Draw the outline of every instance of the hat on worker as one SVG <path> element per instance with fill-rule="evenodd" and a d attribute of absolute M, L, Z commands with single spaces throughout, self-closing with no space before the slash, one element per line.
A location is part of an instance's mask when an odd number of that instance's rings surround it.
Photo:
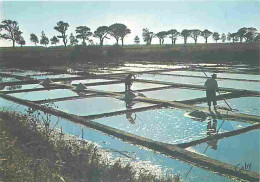
<path fill-rule="evenodd" d="M 217 76 L 215 73 L 211 75 L 213 78 L 216 78 Z"/>

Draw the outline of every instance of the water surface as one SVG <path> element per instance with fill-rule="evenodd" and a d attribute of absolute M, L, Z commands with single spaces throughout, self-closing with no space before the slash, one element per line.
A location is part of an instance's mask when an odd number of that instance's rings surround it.
<path fill-rule="evenodd" d="M 109 117 L 94 120 L 99 123 L 137 135 L 148 138 L 153 140 L 167 143 L 171 144 L 175 144 L 184 143 L 203 138 L 208 136 L 207 130 L 208 128 L 208 120 L 202 121 L 196 121 L 188 117 L 184 117 L 185 111 L 177 109 L 170 108 L 166 109 L 162 109 L 152 110 L 135 113 L 131 113 L 130 110 L 127 114 Z M 244 127 L 249 126 L 250 124 L 234 121 L 226 121 L 226 124 L 220 128 L 219 133 L 235 130 Z M 215 125 L 216 130 L 221 126 L 222 120 L 218 119 Z"/>
<path fill-rule="evenodd" d="M 235 166 L 239 164 L 241 164 L 238 166 L 242 167 L 246 162 L 247 164 L 251 163 L 251 170 L 259 173 L 260 169 L 260 156 L 260 145 L 259 147 L 260 141 L 260 130 L 254 130 L 249 132 L 234 136 L 222 139 L 218 141 L 209 141 L 208 143 L 204 143 L 194 147 L 194 149 L 205 155 L 214 159 L 222 161 L 231 164 Z M 216 145 L 216 146 L 212 148 L 211 144 Z M 207 150 L 205 149 L 208 148 Z"/>

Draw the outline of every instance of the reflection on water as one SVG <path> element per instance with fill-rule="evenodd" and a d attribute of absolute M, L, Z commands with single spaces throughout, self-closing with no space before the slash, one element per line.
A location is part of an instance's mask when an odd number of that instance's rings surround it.
<path fill-rule="evenodd" d="M 1 77 L 0 75 L 0 83 L 9 82 L 15 82 L 20 81 L 20 80 L 10 77 Z"/>
<path fill-rule="evenodd" d="M 137 135 L 151 139 L 157 141 L 173 144 L 188 142 L 198 139 L 203 138 L 207 136 L 207 129 L 208 123 L 204 122 L 196 121 L 188 117 L 184 117 L 185 112 L 181 110 L 177 109 L 159 109 L 157 110 L 152 110 L 140 112 L 137 113 L 138 115 L 134 125 L 130 123 L 125 117 L 125 115 L 121 115 L 103 118 L 98 119 L 94 120 L 99 123 Z M 249 126 L 250 124 L 234 121 L 225 121 L 227 123 L 220 128 L 219 133 L 235 130 L 244 127 Z M 218 119 L 216 125 L 218 127 L 220 127 L 222 120 Z"/>
<path fill-rule="evenodd" d="M 171 88 L 170 88 L 168 89 L 157 90 L 142 92 L 146 97 L 151 98 L 163 100 L 180 101 L 187 100 L 204 97 L 206 96 L 205 93 L 205 91 L 192 89 Z"/>
<path fill-rule="evenodd" d="M 149 74 L 143 74 L 138 77 L 138 79 L 139 79 L 153 80 L 160 81 L 176 83 L 189 84 L 200 85 L 204 85 L 206 78 L 200 78 L 184 77 L 179 76 L 165 75 Z"/>
<path fill-rule="evenodd" d="M 123 141 L 100 132 L 64 119 L 59 119 L 55 116 L 51 116 L 51 120 L 50 127 L 54 127 L 58 129 L 62 128 L 65 133 L 77 136 L 81 139 L 82 129 L 83 129 L 84 134 L 83 138 L 89 141 L 95 142 L 98 146 L 110 151 L 114 151 L 112 157 L 115 158 L 119 157 L 124 158 L 125 156 L 121 154 L 125 151 L 127 151 L 127 154 L 132 157 L 124 160 L 130 161 L 128 162 L 141 163 L 148 168 L 147 164 L 155 165 L 164 171 L 165 170 L 172 172 L 175 174 L 179 174 L 181 179 L 185 179 L 185 175 L 187 181 L 200 182 L 209 182 L 208 178 L 213 181 L 229 182 L 234 181 L 205 170 L 196 167 L 192 167 L 192 171 L 190 171 L 191 167 L 189 164 L 183 162 L 166 156 L 144 148 L 133 145 Z M 0 109 L 4 108 L 10 110 L 14 110 L 20 113 L 26 114 L 28 109 L 27 107 L 19 105 L 1 98 L 0 99 Z M 40 112 L 42 117 L 44 117 L 44 113 Z"/>
<path fill-rule="evenodd" d="M 30 78 L 39 79 L 43 79 L 50 78 L 48 79 L 59 78 L 67 78 L 74 77 L 78 77 L 78 75 L 64 74 L 60 74 L 56 75 L 36 75 L 30 76 Z"/>
<path fill-rule="evenodd" d="M 132 108 L 134 105 L 135 104 L 132 99 L 125 99 L 126 107 L 127 111 L 126 115 L 126 119 L 132 124 L 135 124 L 135 121 L 137 116 L 136 114 L 132 112 Z"/>
<path fill-rule="evenodd" d="M 87 88 L 93 89 L 106 91 L 115 92 L 124 92 L 125 90 L 125 84 L 123 83 L 119 84 L 115 84 L 105 85 L 94 86 L 90 86 Z M 133 82 L 133 85 L 131 86 L 131 90 L 147 89 L 151 88 L 155 88 L 167 86 L 165 85 L 159 84 L 143 83 L 137 82 Z"/>
<path fill-rule="evenodd" d="M 260 163 L 259 164 L 260 159 L 259 155 L 260 151 L 260 145 L 259 147 L 260 139 L 260 129 L 252 131 L 249 132 L 234 136 L 218 140 L 218 147 L 216 148 L 208 148 L 209 144 L 208 143 L 204 143 L 194 147 L 194 149 L 200 152 L 204 151 L 206 147 L 207 151 L 208 152 L 203 152 L 207 156 L 236 166 L 236 165 L 240 164 L 251 163 L 251 170 L 257 172 L 259 172 L 260 168 L 259 169 Z"/>
<path fill-rule="evenodd" d="M 260 75 L 241 74 L 229 73 L 217 73 L 217 76 L 220 78 L 229 78 L 238 79 L 255 80 L 260 80 Z M 205 74 L 204 75 L 203 71 L 171 71 L 169 72 L 162 72 L 165 74 L 176 74 L 181 75 L 198 76 L 203 76 L 204 78 Z M 214 72 L 204 72 L 209 76 Z"/>
<path fill-rule="evenodd" d="M 226 100 L 229 105 L 230 105 L 232 109 L 239 110 L 235 112 L 243 113 L 247 114 L 260 116 L 260 97 L 242 97 L 240 98 L 236 98 L 228 99 Z M 218 105 L 221 107 L 227 107 L 226 103 L 223 101 L 218 101 Z M 207 104 L 205 103 L 201 104 L 198 104 L 198 106 L 207 107 Z"/>
<path fill-rule="evenodd" d="M 107 97 L 92 97 L 94 98 L 89 98 L 73 100 L 64 101 L 56 102 L 54 103 L 58 106 L 58 110 L 59 110 L 73 114 L 83 116 L 99 114 L 112 112 L 117 111 L 124 110 L 126 109 L 124 101 L 118 99 Z M 132 107 L 135 108 L 144 107 L 153 105 L 153 104 L 138 102 Z"/>
<path fill-rule="evenodd" d="M 36 91 L 30 92 L 26 92 L 16 93 L 10 94 L 10 95 L 21 99 L 33 101 L 42 100 L 54 99 L 68 97 L 74 96 L 78 96 L 79 95 L 70 90 L 66 89 L 54 89 L 52 90 Z M 42 86 L 38 85 L 37 88 L 39 88 Z"/>

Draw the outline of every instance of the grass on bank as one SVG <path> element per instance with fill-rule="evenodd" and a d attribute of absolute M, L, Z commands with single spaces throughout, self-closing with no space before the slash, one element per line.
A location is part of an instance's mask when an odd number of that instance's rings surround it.
<path fill-rule="evenodd" d="M 179 177 L 174 175 L 160 176 L 151 173 L 151 171 L 143 169 L 138 171 L 129 164 L 124 164 L 119 160 L 112 163 L 105 156 L 103 152 L 90 142 L 82 142 L 70 137 L 66 137 L 66 135 L 57 133 L 57 131 L 51 131 L 46 121 L 44 126 L 39 127 L 38 121 L 34 118 L 30 118 L 26 115 L 20 115 L 15 113 L 5 112 L 1 111 L 0 114 L 0 181 L 9 181 L 44 182 L 51 181 L 96 182 L 124 182 L 122 181 L 137 182 L 146 181 L 157 182 L 166 181 L 171 182 L 175 182 L 179 181 Z"/>

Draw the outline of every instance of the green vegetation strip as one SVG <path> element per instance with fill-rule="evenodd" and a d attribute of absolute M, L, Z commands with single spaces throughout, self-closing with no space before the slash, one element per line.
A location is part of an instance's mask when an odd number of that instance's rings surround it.
<path fill-rule="evenodd" d="M 68 181 L 93 181 L 97 182 L 108 181 L 113 181 L 117 182 L 128 181 L 136 182 L 145 181 L 156 181 L 161 182 L 165 181 L 172 182 L 179 182 L 179 176 L 170 175 L 166 176 L 153 174 L 151 170 L 144 171 L 141 167 L 136 168 L 129 163 L 124 165 L 120 160 L 114 161 L 108 160 L 106 153 L 103 149 L 100 149 L 91 142 L 83 140 L 79 141 L 74 137 L 66 135 L 50 128 L 47 124 L 48 121 L 35 120 L 27 116 L 22 116 L 14 113 L 0 112 L 0 181 L 24 181 L 28 182 L 43 181 L 51 181 L 55 182 Z M 43 125 L 37 124 L 35 123 L 42 123 Z"/>
<path fill-rule="evenodd" d="M 202 167 L 218 173 L 233 176 L 233 177 L 249 181 L 259 181 L 259 174 L 251 171 L 237 171 L 235 166 L 222 162 L 194 153 L 185 150 L 179 147 L 160 142 L 153 141 L 153 140 L 142 137 L 126 132 L 120 130 L 101 124 L 85 119 L 85 118 L 63 112 L 36 104 L 32 102 L 27 101 L 4 94 L 0 94 L 0 97 L 9 100 L 25 105 L 34 109 L 43 111 L 47 113 L 51 114 L 82 124 L 98 130 L 103 132 L 128 141 L 135 144 L 141 145 L 146 147 L 166 154 L 190 163 L 194 165 Z"/>

